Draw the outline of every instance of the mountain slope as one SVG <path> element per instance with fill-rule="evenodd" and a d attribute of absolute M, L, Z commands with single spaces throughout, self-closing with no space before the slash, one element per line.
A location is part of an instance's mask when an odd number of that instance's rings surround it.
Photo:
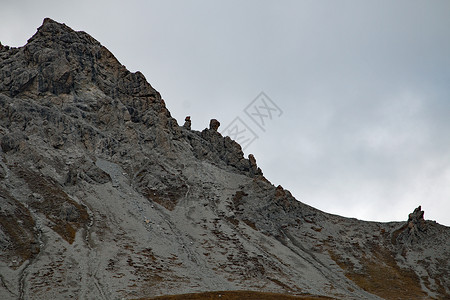
<path fill-rule="evenodd" d="M 47 19 L 25 46 L 20 48 L 2 47 L 0 51 L 0 208 L 0 299 L 46 299 L 55 298 L 106 299 L 136 298 L 210 291 L 250 290 L 296 295 L 324 296 L 341 299 L 444 299 L 450 297 L 450 228 L 423 219 L 423 212 L 418 207 L 405 222 L 381 223 L 360 221 L 327 214 L 299 202 L 286 190 L 267 181 L 252 156 L 246 159 L 237 143 L 217 132 L 218 121 L 212 120 L 209 128 L 199 132 L 179 125 L 172 117 L 159 93 L 151 87 L 142 74 L 128 72 L 108 50 L 86 33 L 74 31 L 65 25 Z"/>

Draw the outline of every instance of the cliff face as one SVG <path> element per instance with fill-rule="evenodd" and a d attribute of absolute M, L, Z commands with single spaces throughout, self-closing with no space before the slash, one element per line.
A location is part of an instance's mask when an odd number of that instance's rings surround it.
<path fill-rule="evenodd" d="M 170 115 L 160 95 L 141 74 L 128 72 L 108 50 L 86 33 L 75 30 L 47 18 L 26 46 L 19 48 L 0 47 L 0 299 L 48 299 L 53 298 L 112 299 L 150 297 L 159 295 L 222 290 L 252 290 L 298 295 L 312 295 L 346 299 L 444 299 L 450 297 L 450 228 L 425 220 L 420 207 L 403 223 L 383 223 L 367 222 L 326 214 L 296 200 L 284 188 L 274 186 L 264 178 L 253 156 L 246 159 L 237 143 L 217 132 L 218 122 L 213 120 L 209 128 L 199 132 L 178 124 Z"/>

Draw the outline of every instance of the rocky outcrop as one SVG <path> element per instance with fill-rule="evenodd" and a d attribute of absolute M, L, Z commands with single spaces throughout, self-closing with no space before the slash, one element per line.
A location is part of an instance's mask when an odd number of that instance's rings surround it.
<path fill-rule="evenodd" d="M 399 229 L 395 231 L 393 236 L 393 240 L 395 244 L 399 243 L 400 244 L 414 244 L 418 243 L 422 239 L 426 239 L 428 233 L 427 230 L 430 225 L 425 221 L 424 216 L 424 211 L 421 210 L 421 206 L 418 206 L 413 212 L 409 214 L 408 219 Z"/>
<path fill-rule="evenodd" d="M 161 100 L 159 95 L 147 82 L 141 73 L 131 73 L 104 47 L 89 35 L 83 32 L 77 32 L 64 25 L 47 18 L 37 32 L 23 48 L 7 50 L 0 53 L 3 61 L 1 72 L 2 78 L 7 79 L 0 83 L 0 90 L 9 92 L 10 96 L 21 94 L 34 97 L 48 93 L 57 95 L 70 93 L 93 83 L 107 96 L 113 98 L 123 96 L 142 97 L 161 105 Z M 140 108 L 145 108 L 142 103 Z"/>
<path fill-rule="evenodd" d="M 185 128 L 189 130 L 191 129 L 191 123 L 190 116 L 186 116 L 184 125 L 182 126 Z"/>
<path fill-rule="evenodd" d="M 410 235 L 410 239 L 415 240 L 419 239 L 421 235 L 426 234 L 427 225 L 426 224 L 424 217 L 424 211 L 421 210 L 421 205 L 414 210 L 414 212 L 409 214 L 407 223 L 408 233 L 409 237 Z"/>
<path fill-rule="evenodd" d="M 220 122 L 219 121 L 215 119 L 212 119 L 210 120 L 209 129 L 213 131 L 217 131 L 220 125 Z"/>
<path fill-rule="evenodd" d="M 213 118 L 203 131 L 192 130 L 190 116 L 181 127 L 171 116 L 161 96 L 139 72 L 131 73 L 102 45 L 86 33 L 75 31 L 50 19 L 46 19 L 35 35 L 21 48 L 0 47 L 0 236 L 0 299 L 112 299 L 150 297 L 161 295 L 224 290 L 248 290 L 345 299 L 416 299 L 431 298 L 444 299 L 450 297 L 449 228 L 426 220 L 420 207 L 411 214 L 407 222 L 378 223 L 355 220 L 327 214 L 298 201 L 282 186 L 276 187 L 264 178 L 253 154 L 246 159 L 239 143 L 218 133 L 220 122 Z"/>

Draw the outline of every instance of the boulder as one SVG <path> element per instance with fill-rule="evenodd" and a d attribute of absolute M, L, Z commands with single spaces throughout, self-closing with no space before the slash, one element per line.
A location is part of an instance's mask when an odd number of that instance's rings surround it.
<path fill-rule="evenodd" d="M 219 121 L 215 119 L 211 119 L 210 121 L 209 128 L 210 130 L 217 131 L 220 125 L 220 122 Z"/>

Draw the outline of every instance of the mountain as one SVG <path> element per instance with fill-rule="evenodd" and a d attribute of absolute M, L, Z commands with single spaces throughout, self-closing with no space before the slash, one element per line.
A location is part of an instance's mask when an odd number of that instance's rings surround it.
<path fill-rule="evenodd" d="M 419 206 L 402 222 L 378 223 L 346 218 L 325 213 L 302 203 L 280 186 L 274 186 L 264 177 L 253 156 L 245 158 L 239 144 L 218 132 L 219 122 L 213 119 L 208 127 L 201 132 L 190 129 L 189 122 L 180 127 L 171 116 L 161 96 L 146 80 L 141 72 L 131 73 L 101 44 L 85 32 L 79 32 L 46 18 L 33 37 L 21 48 L 0 47 L 0 299 L 130 299 L 149 298 L 163 295 L 194 294 L 164 299 L 211 299 L 220 295 L 222 299 L 290 299 L 289 295 L 312 299 L 450 299 L 450 228 L 424 219 L 424 213 Z"/>

